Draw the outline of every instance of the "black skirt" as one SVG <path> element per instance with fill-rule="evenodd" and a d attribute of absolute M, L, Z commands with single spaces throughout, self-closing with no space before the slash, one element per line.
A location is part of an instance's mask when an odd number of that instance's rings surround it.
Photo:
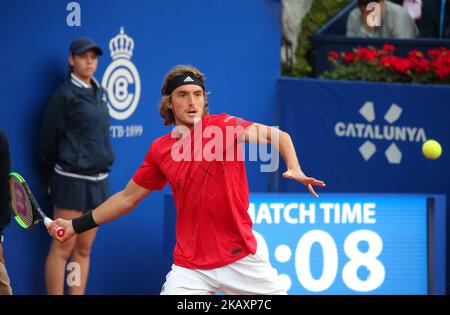
<path fill-rule="evenodd" d="M 50 195 L 53 206 L 59 208 L 77 210 L 84 212 L 95 209 L 109 197 L 109 185 L 108 178 L 98 181 L 93 181 L 84 179 L 80 179 L 66 176 L 57 173 L 53 173 L 50 182 Z"/>

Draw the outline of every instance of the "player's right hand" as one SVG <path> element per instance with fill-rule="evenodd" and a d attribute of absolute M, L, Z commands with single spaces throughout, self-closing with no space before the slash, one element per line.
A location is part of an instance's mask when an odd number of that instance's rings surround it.
<path fill-rule="evenodd" d="M 49 224 L 47 230 L 50 235 L 51 236 L 55 239 L 61 242 L 64 242 L 72 237 L 76 234 L 73 228 L 71 220 L 65 220 L 60 218 L 53 221 L 53 222 Z M 61 237 L 58 236 L 57 233 L 58 228 L 63 228 L 64 230 L 64 235 Z"/>

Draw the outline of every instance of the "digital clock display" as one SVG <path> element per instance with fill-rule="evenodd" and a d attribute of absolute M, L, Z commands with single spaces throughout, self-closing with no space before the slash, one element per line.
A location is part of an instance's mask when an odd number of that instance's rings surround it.
<path fill-rule="evenodd" d="M 258 252 L 269 257 L 271 263 L 279 272 L 280 280 L 290 294 L 428 294 L 427 251 L 427 200 L 426 196 L 377 195 L 373 194 L 361 195 L 330 195 L 316 199 L 302 194 L 251 194 L 249 212 L 254 224 L 253 229 L 258 242 Z"/>

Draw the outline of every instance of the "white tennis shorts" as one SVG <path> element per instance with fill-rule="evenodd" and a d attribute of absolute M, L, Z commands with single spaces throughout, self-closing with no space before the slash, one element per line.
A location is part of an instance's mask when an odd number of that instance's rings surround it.
<path fill-rule="evenodd" d="M 256 252 L 255 256 L 251 254 L 235 262 L 223 267 L 208 270 L 190 269 L 174 265 L 166 277 L 166 281 L 161 290 L 161 295 L 212 295 L 219 292 L 234 295 L 287 295 L 286 290 L 282 288 L 279 278 L 277 270 L 273 268 L 268 260 Z"/>

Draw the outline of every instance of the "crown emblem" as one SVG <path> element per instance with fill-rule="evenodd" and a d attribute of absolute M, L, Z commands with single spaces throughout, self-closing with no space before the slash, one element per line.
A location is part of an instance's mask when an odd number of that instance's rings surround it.
<path fill-rule="evenodd" d="M 134 45 L 134 40 L 130 37 L 124 33 L 124 30 L 123 25 L 120 29 L 120 34 L 116 36 L 110 40 L 109 45 L 110 50 L 112 59 L 114 60 L 120 58 L 132 59 L 131 58 L 133 53 Z"/>

